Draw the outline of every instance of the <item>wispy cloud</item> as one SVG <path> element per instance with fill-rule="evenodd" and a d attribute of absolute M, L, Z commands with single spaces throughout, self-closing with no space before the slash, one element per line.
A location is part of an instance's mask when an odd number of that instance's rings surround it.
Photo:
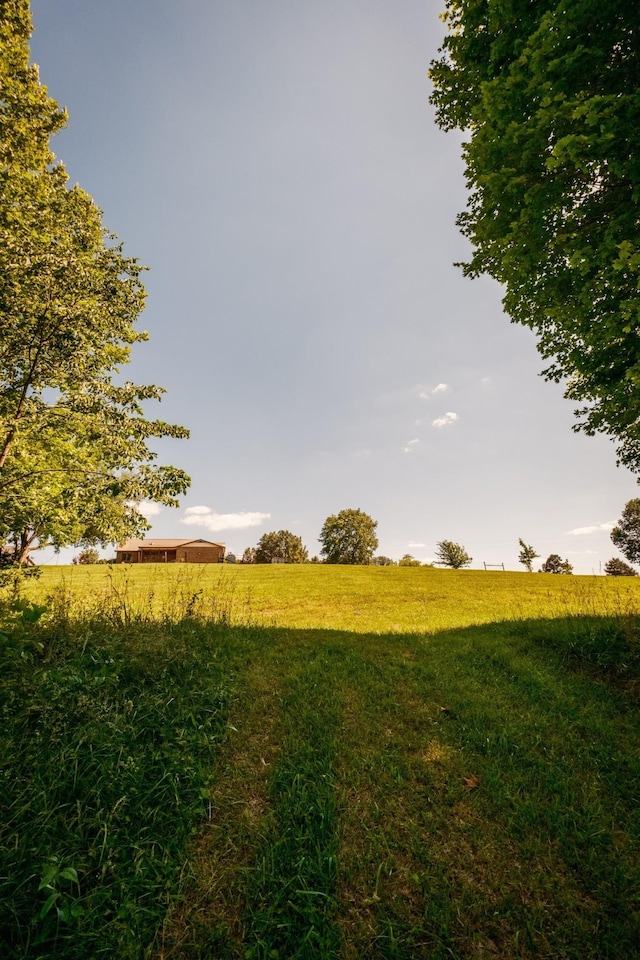
<path fill-rule="evenodd" d="M 434 388 L 423 390 L 418 394 L 421 399 L 430 399 L 432 396 L 446 392 L 449 388 L 447 383 L 439 383 Z"/>
<path fill-rule="evenodd" d="M 419 438 L 414 438 L 406 443 L 406 444 L 403 448 L 403 453 L 410 453 L 414 451 L 416 447 L 420 442 Z"/>
<path fill-rule="evenodd" d="M 575 528 L 566 532 L 570 535 L 576 536 L 587 535 L 599 531 L 605 531 L 610 532 L 616 524 L 615 521 L 609 521 L 604 523 Z"/>
<path fill-rule="evenodd" d="M 220 514 L 205 506 L 194 506 L 186 509 L 184 517 L 181 522 L 186 525 L 202 526 L 212 532 L 217 532 L 225 530 L 239 530 L 259 526 L 272 515 L 266 513 L 245 511 L 234 513 Z"/>
<path fill-rule="evenodd" d="M 444 416 L 436 419 L 432 421 L 432 426 L 436 428 L 440 428 L 448 426 L 456 422 L 459 418 L 457 414 L 453 412 L 447 412 Z"/>
<path fill-rule="evenodd" d="M 413 548 L 425 548 L 427 544 L 420 542 L 409 541 L 408 543 L 408 547 Z"/>

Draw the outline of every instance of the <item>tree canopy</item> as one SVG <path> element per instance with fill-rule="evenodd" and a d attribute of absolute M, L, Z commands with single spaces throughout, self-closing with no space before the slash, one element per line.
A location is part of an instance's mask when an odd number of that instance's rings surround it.
<path fill-rule="evenodd" d="M 623 510 L 621 518 L 611 532 L 611 540 L 630 563 L 640 563 L 640 499 L 636 498 L 627 502 Z"/>
<path fill-rule="evenodd" d="M 398 563 L 398 566 L 405 567 L 409 566 L 413 567 L 417 567 L 421 566 L 420 561 L 416 559 L 410 554 L 405 554 Z"/>
<path fill-rule="evenodd" d="M 570 574 L 573 572 L 573 568 L 568 560 L 564 560 L 557 554 L 550 554 L 543 564 L 542 564 L 540 572 L 554 574 Z"/>
<path fill-rule="evenodd" d="M 528 545 L 519 537 L 519 542 L 521 549 L 518 558 L 519 562 L 524 565 L 528 572 L 532 572 L 532 567 L 533 561 L 539 557 L 532 545 Z"/>
<path fill-rule="evenodd" d="M 287 530 L 281 530 L 276 532 L 264 533 L 258 542 L 253 558 L 254 563 L 270 563 L 274 560 L 282 560 L 287 563 L 305 563 L 308 559 L 308 551 L 304 546 L 300 537 Z"/>
<path fill-rule="evenodd" d="M 437 543 L 435 552 L 438 564 L 455 569 L 459 569 L 471 564 L 472 559 L 461 545 L 448 540 L 444 540 Z"/>
<path fill-rule="evenodd" d="M 161 398 L 162 388 L 122 381 L 119 367 L 129 361 L 131 346 L 148 338 L 133 326 L 144 306 L 145 292 L 140 277 L 142 268 L 103 226 L 101 211 L 79 186 L 69 187 L 66 171 L 50 150 L 50 138 L 66 123 L 66 116 L 39 81 L 38 67 L 29 64 L 30 13 L 28 0 L 1 0 L 0 5 L 0 357 L 0 541 L 13 541 L 17 560 L 35 543 L 62 546 L 78 543 L 112 542 L 143 532 L 149 525 L 137 506 L 144 498 L 174 506 L 191 481 L 182 470 L 154 464 L 155 454 L 146 444 L 151 437 L 187 437 L 185 428 L 145 417 L 143 403 Z"/>
<path fill-rule="evenodd" d="M 607 576 L 637 576 L 637 572 L 628 564 L 619 558 L 614 557 L 605 563 L 604 567 L 604 571 Z"/>
<path fill-rule="evenodd" d="M 370 564 L 378 545 L 376 533 L 377 521 L 359 509 L 344 509 L 337 514 L 329 516 L 324 522 L 319 539 L 322 545 L 321 553 L 326 563 L 339 564 Z"/>
<path fill-rule="evenodd" d="M 539 350 L 548 363 L 543 374 L 552 381 L 566 380 L 566 396 L 578 402 L 576 430 L 609 434 L 617 443 L 619 461 L 640 472 L 640 369 L 639 306 L 640 96 L 637 79 L 640 69 L 640 7 L 635 0 L 576 0 L 570 4 L 556 0 L 446 0 L 447 37 L 430 71 L 439 126 L 463 131 L 469 201 L 457 222 L 474 247 L 470 261 L 462 266 L 468 277 L 487 273 L 505 286 L 504 308 L 514 321 L 528 326 L 537 333 Z"/>

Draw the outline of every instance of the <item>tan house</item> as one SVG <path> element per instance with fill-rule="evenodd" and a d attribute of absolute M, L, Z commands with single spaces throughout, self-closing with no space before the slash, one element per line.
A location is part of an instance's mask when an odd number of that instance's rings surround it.
<path fill-rule="evenodd" d="M 224 561 L 225 553 L 225 544 L 198 539 L 157 539 L 131 539 L 119 545 L 116 550 L 116 563 L 173 563 L 177 562 L 198 563 L 215 563 Z"/>

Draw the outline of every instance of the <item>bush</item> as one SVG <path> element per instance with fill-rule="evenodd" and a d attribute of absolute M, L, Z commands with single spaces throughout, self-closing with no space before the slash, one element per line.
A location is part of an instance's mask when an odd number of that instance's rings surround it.
<path fill-rule="evenodd" d="M 470 565 L 472 559 L 461 545 L 445 540 L 437 543 L 436 550 L 437 563 L 441 565 L 457 569 Z"/>
<path fill-rule="evenodd" d="M 542 566 L 539 572 L 557 574 L 570 574 L 574 571 L 572 565 L 566 560 L 562 560 L 560 556 L 556 554 L 550 554 Z"/>
<path fill-rule="evenodd" d="M 609 576 L 637 576 L 637 572 L 628 564 L 619 558 L 612 558 L 605 564 L 604 568 L 605 574 Z"/>

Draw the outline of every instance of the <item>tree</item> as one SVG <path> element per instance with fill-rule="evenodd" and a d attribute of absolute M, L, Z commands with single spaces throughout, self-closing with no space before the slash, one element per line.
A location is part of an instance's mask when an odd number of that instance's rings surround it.
<path fill-rule="evenodd" d="M 456 569 L 471 565 L 472 559 L 461 545 L 455 543 L 447 540 L 444 540 L 437 543 L 436 550 L 437 563 L 446 566 Z"/>
<path fill-rule="evenodd" d="M 321 553 L 326 563 L 355 564 L 370 564 L 378 544 L 376 533 L 377 521 L 359 509 L 344 509 L 337 514 L 329 516 L 324 522 L 319 539 L 322 545 Z"/>
<path fill-rule="evenodd" d="M 529 326 L 538 335 L 538 349 L 548 363 L 543 376 L 554 381 L 567 380 L 565 396 L 578 402 L 576 430 L 608 433 L 618 446 L 618 461 L 640 471 L 640 340 L 637 334 L 639 315 L 640 244 L 637 225 L 640 188 L 640 125 L 637 121 L 637 79 L 640 68 L 640 10 L 635 0 L 577 0 L 567 5 L 554 0 L 491 2 L 486 0 L 446 0 L 447 37 L 430 71 L 438 125 L 447 130 L 458 128 L 466 133 L 463 150 L 470 193 L 466 210 L 457 221 L 474 248 L 470 261 L 462 266 L 467 277 L 487 273 L 505 286 L 504 308 L 513 321 Z"/>
<path fill-rule="evenodd" d="M 397 565 L 404 567 L 408 567 L 421 566 L 420 562 L 412 557 L 413 556 L 405 553 Z"/>
<path fill-rule="evenodd" d="M 562 560 L 558 554 L 550 554 L 542 565 L 540 572 L 554 574 L 571 574 L 573 570 L 572 565 L 566 560 Z"/>
<path fill-rule="evenodd" d="M 609 576 L 637 576 L 637 572 L 629 565 L 619 558 L 612 558 L 608 561 L 607 561 L 604 567 L 605 574 Z"/>
<path fill-rule="evenodd" d="M 82 550 L 78 555 L 74 557 L 72 563 L 75 565 L 91 565 L 98 564 L 100 559 L 99 553 L 97 549 L 90 547 Z"/>
<path fill-rule="evenodd" d="M 373 565 L 384 566 L 392 566 L 396 565 L 394 560 L 386 556 L 382 555 L 379 555 L 373 558 Z"/>
<path fill-rule="evenodd" d="M 519 542 L 521 549 L 518 559 L 526 568 L 528 572 L 532 572 L 532 565 L 534 560 L 540 556 L 535 551 L 535 550 L 531 545 L 527 545 L 520 537 Z"/>
<path fill-rule="evenodd" d="M 140 386 L 119 380 L 120 366 L 128 361 L 132 344 L 148 339 L 146 333 L 133 329 L 145 302 L 140 266 L 102 225 L 101 212 L 90 197 L 76 185 L 70 189 L 64 165 L 55 161 L 48 142 L 67 120 L 39 81 L 37 66 L 29 66 L 30 13 L 28 0 L 3 0 L 0 6 L 0 362 L 0 542 L 11 541 L 21 562 L 35 545 L 111 542 L 144 532 L 150 526 L 136 506 L 144 498 L 173 506 L 191 482 L 183 470 L 154 465 L 155 454 L 146 444 L 151 437 L 188 437 L 185 428 L 144 417 L 143 402 L 160 398 L 164 390 L 155 386 Z"/>
<path fill-rule="evenodd" d="M 255 563 L 270 563 L 274 560 L 282 560 L 288 563 L 305 563 L 308 559 L 308 551 L 304 546 L 300 537 L 286 530 L 263 534 L 256 547 L 254 559 Z"/>
<path fill-rule="evenodd" d="M 256 551 L 254 547 L 249 547 L 244 550 L 242 558 L 242 563 L 249 564 L 255 562 L 255 557 Z"/>
<path fill-rule="evenodd" d="M 611 540 L 630 563 L 640 563 L 640 499 L 631 499 L 624 507 L 621 518 L 611 532 Z"/>

